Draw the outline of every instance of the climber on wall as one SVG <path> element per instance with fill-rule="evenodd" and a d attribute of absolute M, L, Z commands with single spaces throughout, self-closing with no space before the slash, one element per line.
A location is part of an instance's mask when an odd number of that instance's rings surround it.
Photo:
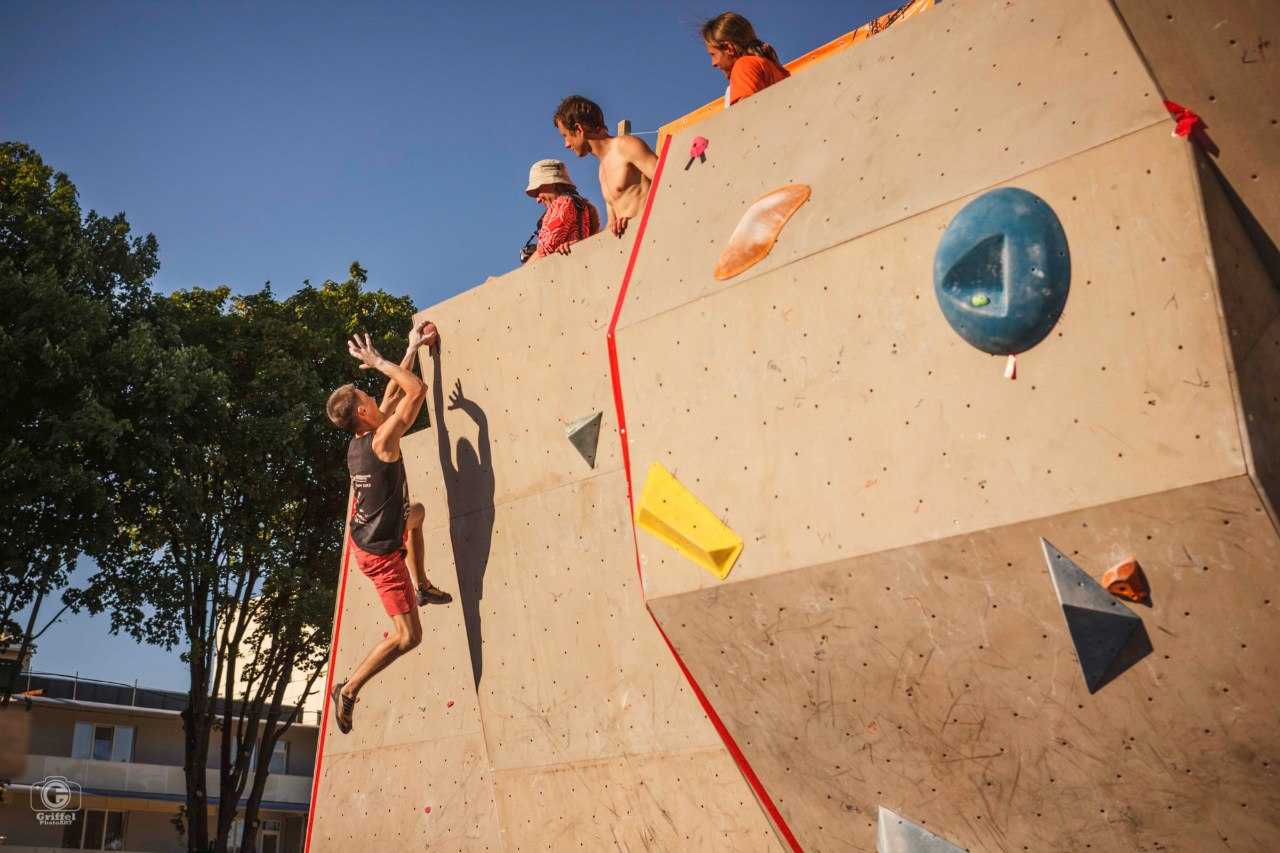
<path fill-rule="evenodd" d="M 426 394 L 426 385 L 411 370 L 419 346 L 437 346 L 440 337 L 433 323 L 424 320 L 410 329 L 408 350 L 399 365 L 381 357 L 367 336 L 354 336 L 348 343 L 349 353 L 361 362 L 360 368 L 377 370 L 389 379 L 381 403 L 350 383 L 339 388 L 328 398 L 327 413 L 336 426 L 354 434 L 348 449 L 348 466 L 355 498 L 350 525 L 350 552 L 362 572 L 372 581 L 395 630 L 379 642 L 348 679 L 336 685 L 330 694 L 339 730 L 345 734 L 352 729 L 354 708 L 360 689 L 373 676 L 421 642 L 422 626 L 415 606 L 452 601 L 451 596 L 436 587 L 425 577 L 422 526 L 425 513 L 421 503 L 410 503 L 400 440 L 417 418 Z M 418 582 L 416 595 L 410 579 L 409 564 Z"/>

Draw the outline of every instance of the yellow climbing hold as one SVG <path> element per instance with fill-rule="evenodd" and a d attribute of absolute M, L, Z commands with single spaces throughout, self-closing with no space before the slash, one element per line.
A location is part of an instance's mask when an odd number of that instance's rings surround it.
<path fill-rule="evenodd" d="M 635 524 L 723 580 L 732 569 L 743 547 L 743 540 L 734 532 L 659 463 L 655 462 L 650 467 L 635 513 Z"/>

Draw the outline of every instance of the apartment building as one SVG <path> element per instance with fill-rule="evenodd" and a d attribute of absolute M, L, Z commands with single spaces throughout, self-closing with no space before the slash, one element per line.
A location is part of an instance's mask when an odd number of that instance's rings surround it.
<path fill-rule="evenodd" d="M 8 853 L 74 849 L 130 851 L 137 853 L 181 853 L 187 848 L 174 823 L 185 800 L 181 709 L 186 706 L 186 694 L 25 672 L 21 689 L 35 695 L 15 698 L 14 705 L 29 703 L 30 731 L 25 770 L 13 778 L 0 806 L 0 842 Z M 318 714 L 312 710 L 294 724 L 269 758 L 270 773 L 261 809 L 256 853 L 300 853 L 303 847 L 318 733 Z M 216 811 L 219 761 L 216 743 L 209 758 L 206 790 L 211 791 L 211 822 Z"/>

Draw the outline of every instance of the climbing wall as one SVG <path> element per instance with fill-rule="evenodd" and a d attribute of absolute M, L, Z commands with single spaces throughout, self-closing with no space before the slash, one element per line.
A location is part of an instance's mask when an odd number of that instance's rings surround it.
<path fill-rule="evenodd" d="M 1116 6 L 1166 98 L 1195 111 L 1203 121 L 1194 133 L 1197 143 L 1211 154 L 1207 161 L 1220 178 L 1236 212 L 1274 278 L 1280 278 L 1280 255 L 1275 247 L 1280 238 L 1280 104 L 1275 93 L 1280 90 L 1280 17 L 1274 0 L 1115 0 Z"/>
<path fill-rule="evenodd" d="M 1280 412 L 1273 389 L 1276 385 L 1275 362 L 1266 355 L 1280 344 L 1280 328 L 1275 322 L 1280 306 L 1274 282 L 1280 281 L 1280 97 L 1280 9 L 1273 0 L 1238 0 L 1204 3 L 1193 0 L 1117 0 L 1117 8 L 1168 99 L 1195 111 L 1201 119 L 1191 137 L 1206 155 L 1200 159 L 1208 223 L 1219 268 L 1228 272 L 1219 278 L 1231 340 L 1231 353 L 1249 416 L 1246 422 L 1256 474 L 1272 496 L 1280 490 L 1280 448 L 1275 447 L 1275 432 L 1259 428 L 1274 423 Z"/>
<path fill-rule="evenodd" d="M 649 606 L 805 850 L 1265 850 L 1280 834 L 1272 653 L 1280 642 L 1276 470 L 1279 295 L 1233 185 L 1251 152 L 1271 148 L 1256 168 L 1274 175 L 1276 132 L 1223 115 L 1207 123 L 1244 147 L 1215 160 L 1195 138 L 1175 138 L 1163 91 L 1110 2 L 948 3 L 676 136 L 616 332 L 633 482 L 641 495 L 659 462 L 744 544 L 725 580 L 688 558 L 707 525 L 664 539 L 642 530 L 638 541 Z M 714 273 L 746 209 L 771 190 L 799 183 L 812 189 L 762 260 L 723 282 Z M 1144 604 L 1115 599 L 1095 583 L 1112 564 L 1136 556 L 1152 591 Z M 985 321 L 1040 330 L 1016 353 L 964 338 Z M 1036 295 L 1064 287 L 1065 308 L 1031 308 L 1011 277 L 1023 257 Z M 1062 246 L 1035 235 L 1033 207 L 1058 224 Z M 1280 99 L 1269 70 L 1250 80 L 1271 110 Z M 1252 3 L 1264 41 L 1280 13 Z M 694 135 L 706 138 L 706 158 L 683 168 Z M 638 508 L 659 517 L 679 500 L 661 497 Z M 1004 209 L 1011 188 L 1032 207 Z"/>
<path fill-rule="evenodd" d="M 412 498 L 424 504 L 428 574 L 456 596 L 453 605 L 426 607 L 424 645 L 369 684 L 356 711 L 356 732 L 344 737 L 327 723 L 311 850 L 344 850 L 371 842 L 407 849 L 534 851 L 592 850 L 775 851 L 782 849 L 729 754 L 698 704 L 643 605 L 604 338 L 632 241 L 603 236 L 574 248 L 572 256 L 546 258 L 425 312 L 442 329 L 442 351 L 421 367 L 431 389 L 430 426 L 404 439 Z M 348 573 L 335 669 L 341 677 L 382 633 L 388 622 L 365 579 L 352 567 Z"/>
<path fill-rule="evenodd" d="M 1280 833 L 1274 649 L 1279 645 L 1280 266 L 1276 261 L 1280 88 L 1270 43 L 1280 44 L 1280 6 L 1268 0 L 954 0 L 894 27 L 673 137 L 646 214 L 622 242 L 603 235 L 423 312 L 442 327 L 444 349 L 425 365 L 432 425 L 404 441 L 414 497 L 426 504 L 428 572 L 457 599 L 426 611 L 425 644 L 366 689 L 350 736 L 326 723 L 310 841 L 315 849 L 612 850 L 999 851 L 1268 851 Z M 351 568 L 338 604 L 335 672 L 349 671 L 388 625 L 366 581 Z M 1103 573 L 1133 557 L 1141 602 L 1108 593 Z M 1175 136 L 1166 98 L 1200 115 L 1189 136 Z"/>

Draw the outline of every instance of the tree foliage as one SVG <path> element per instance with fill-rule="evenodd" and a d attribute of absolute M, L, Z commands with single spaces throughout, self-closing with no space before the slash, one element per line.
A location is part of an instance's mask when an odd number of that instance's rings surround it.
<path fill-rule="evenodd" d="M 6 308 L 0 337 L 9 380 L 0 389 L 0 635 L 22 636 L 24 648 L 35 631 L 13 624 L 13 614 L 40 601 L 66 586 L 72 562 L 83 553 L 99 565 L 86 590 L 63 590 L 64 602 L 110 613 L 113 627 L 141 641 L 179 650 L 188 667 L 190 704 L 183 714 L 187 797 L 180 814 L 190 851 L 225 850 L 236 817 L 246 820 L 242 847 L 252 849 L 271 756 L 325 665 L 348 490 L 344 436 L 328 422 L 323 409 L 330 390 L 350 380 L 377 394 L 379 378 L 360 373 L 344 343 L 355 332 L 371 332 L 386 353 L 404 346 L 413 311 L 408 299 L 368 290 L 366 272 L 353 263 L 348 280 L 306 287 L 282 300 L 267 287 L 246 297 L 201 287 L 158 297 L 147 284 L 158 269 L 156 239 L 132 237 L 125 217 L 82 214 L 74 185 L 25 145 L 0 143 L 0 293 Z M 219 791 L 205 791 L 208 758 L 220 754 Z M 208 820 L 209 797 L 216 794 L 221 802 L 212 828 Z M 291 682 L 304 688 L 285 700 Z"/>
<path fill-rule="evenodd" d="M 155 237 L 132 237 L 124 214 L 106 218 L 92 211 L 82 216 L 77 192 L 67 175 L 53 170 L 27 145 L 0 142 L 0 302 L 5 308 L 0 326 L 0 360 L 5 364 L 6 381 L 0 384 L 0 633 L 0 644 L 18 639 L 26 652 L 43 598 L 64 587 L 77 554 L 98 551 L 109 530 L 113 485 L 132 431 L 130 396 L 159 358 L 148 282 L 158 268 Z M 12 617 L 31 605 L 31 623 L 24 630 Z M 0 684 L 7 699 L 11 683 Z"/>

